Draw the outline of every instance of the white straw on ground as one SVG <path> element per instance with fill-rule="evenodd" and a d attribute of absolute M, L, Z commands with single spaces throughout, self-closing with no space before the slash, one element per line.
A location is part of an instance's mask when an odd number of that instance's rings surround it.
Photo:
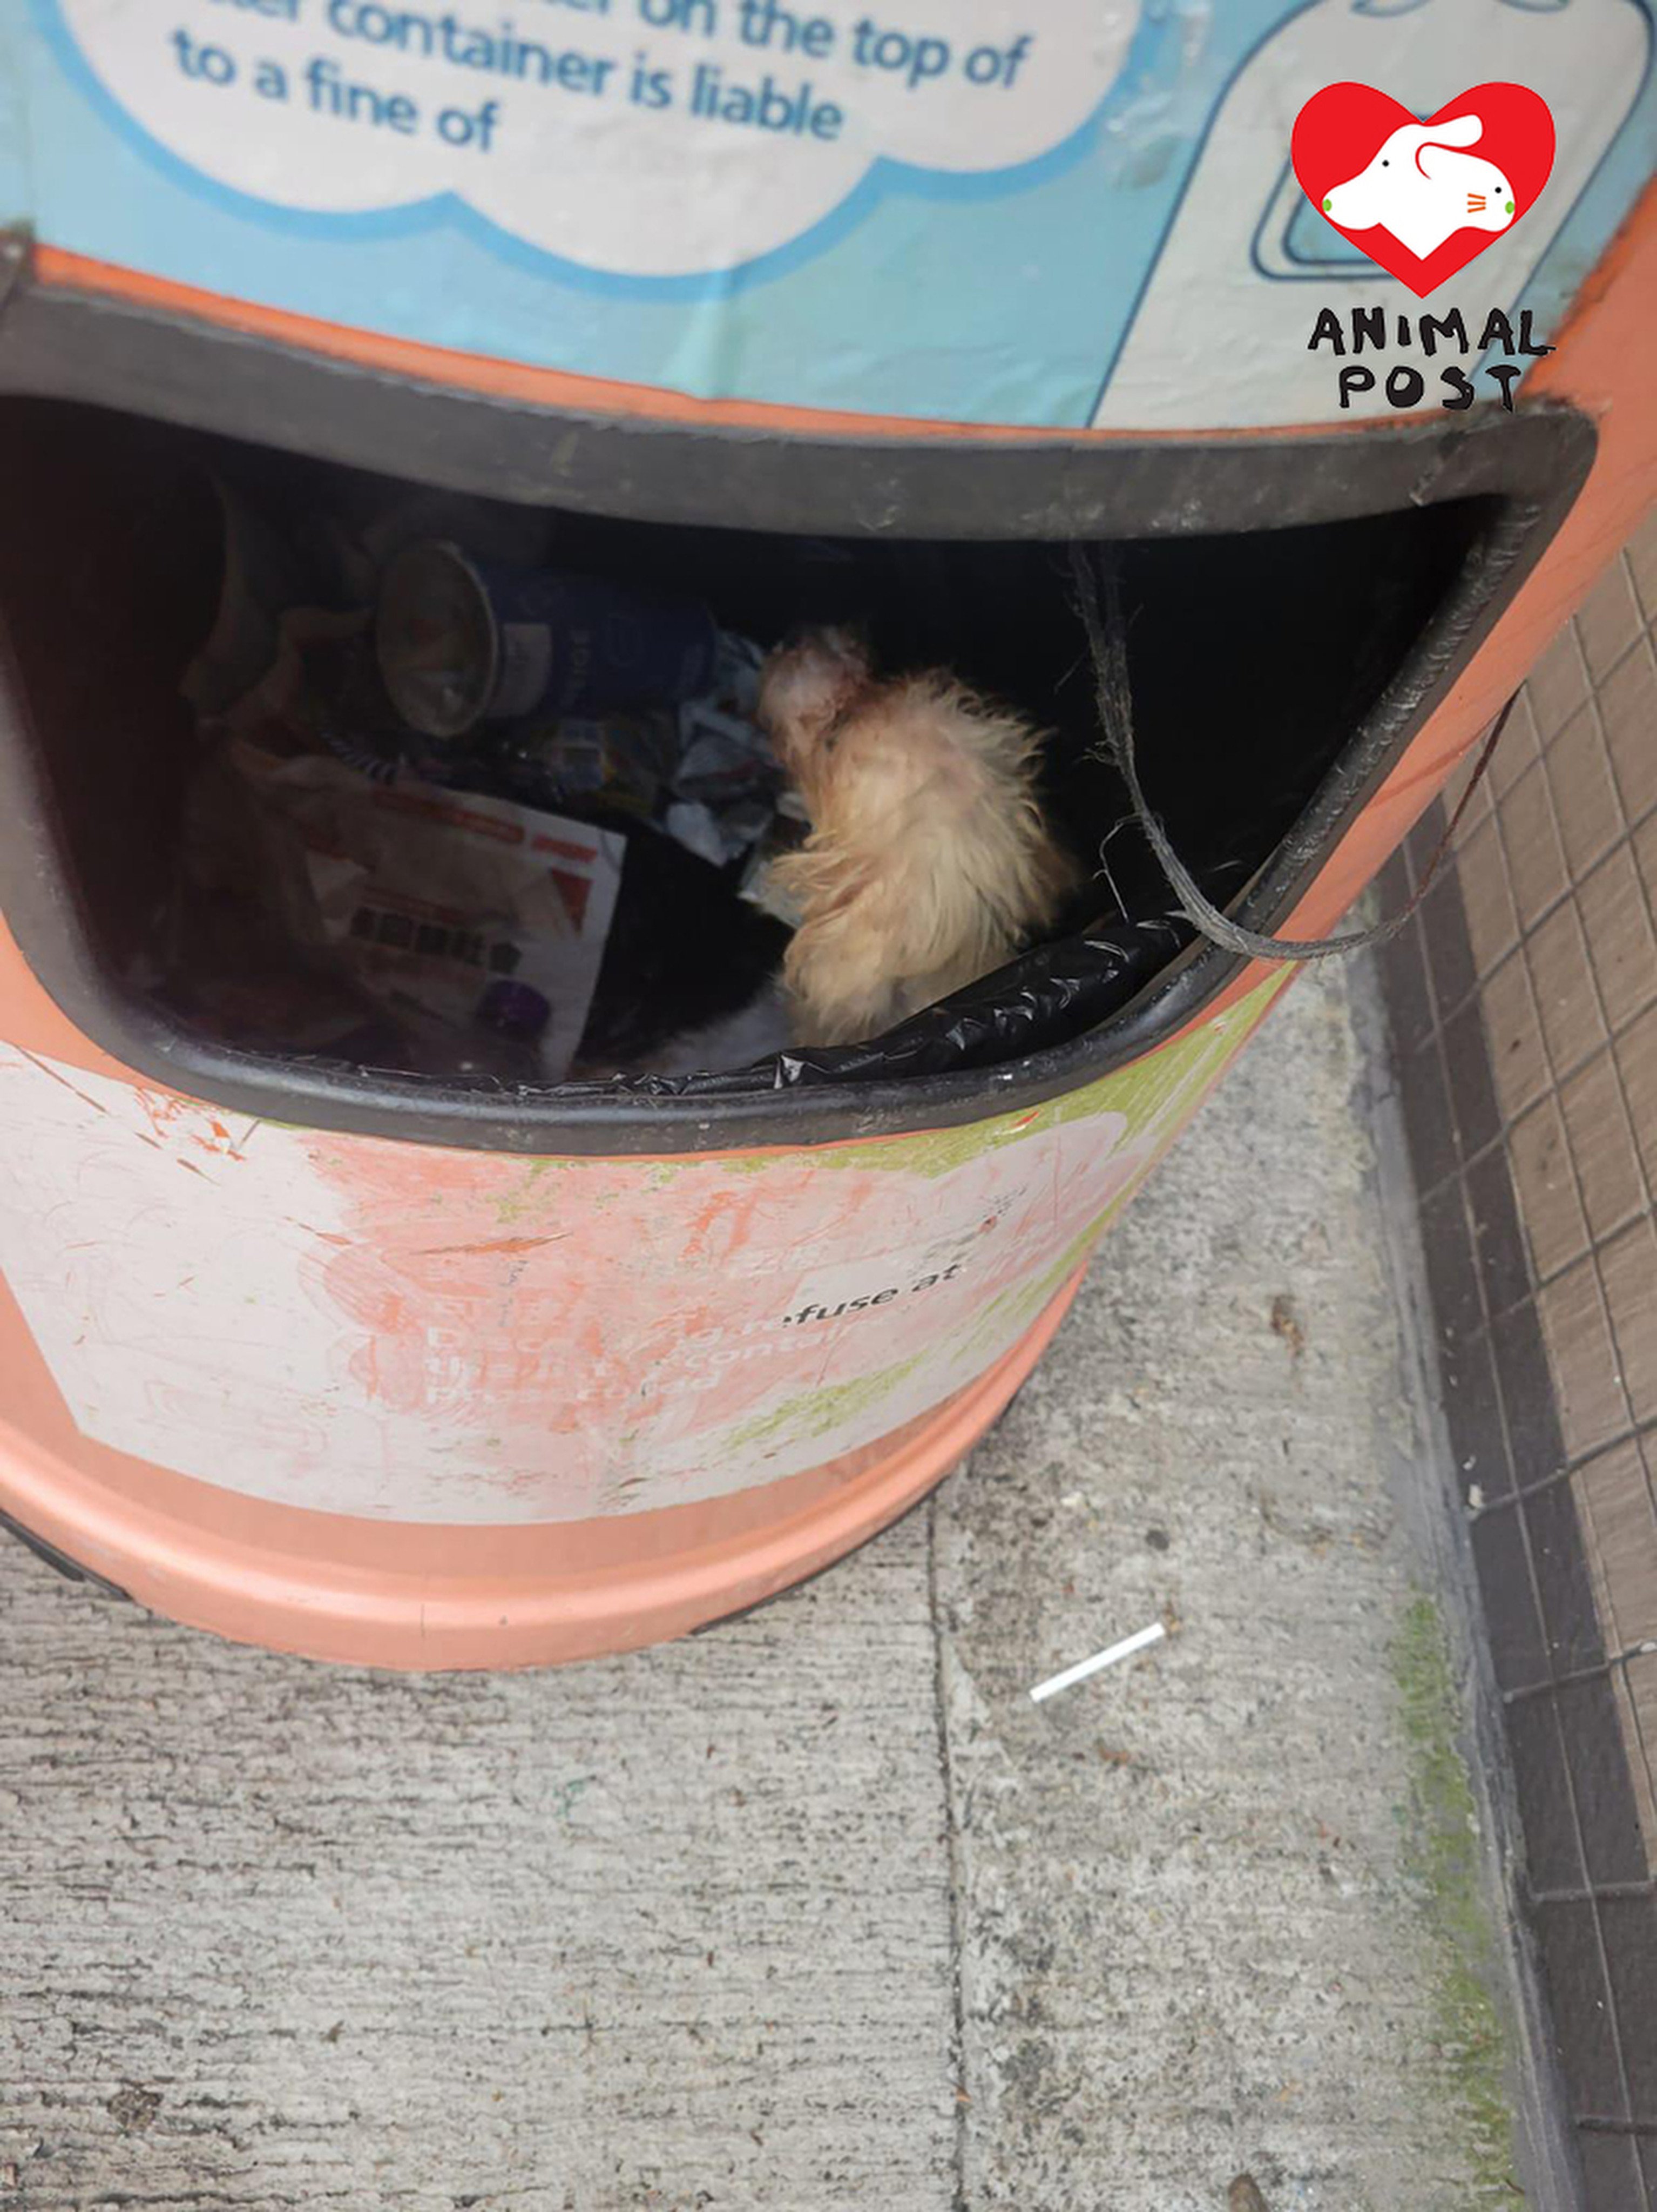
<path fill-rule="evenodd" d="M 1163 1638 L 1167 1630 L 1160 1620 L 1034 1686 L 1029 1693 L 1032 1701 L 1041 1702 L 1120 1662 Z"/>

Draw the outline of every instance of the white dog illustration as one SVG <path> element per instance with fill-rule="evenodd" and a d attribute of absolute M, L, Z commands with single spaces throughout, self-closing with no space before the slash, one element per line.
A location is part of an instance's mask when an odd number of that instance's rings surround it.
<path fill-rule="evenodd" d="M 1348 232 L 1382 227 L 1417 258 L 1426 259 L 1463 227 L 1496 233 L 1506 230 L 1514 220 L 1514 192 L 1506 175 L 1490 161 L 1451 149 L 1475 144 L 1483 136 L 1483 120 L 1474 112 L 1433 125 L 1411 123 L 1393 131 L 1364 170 L 1333 188 L 1322 202 L 1323 212 Z"/>

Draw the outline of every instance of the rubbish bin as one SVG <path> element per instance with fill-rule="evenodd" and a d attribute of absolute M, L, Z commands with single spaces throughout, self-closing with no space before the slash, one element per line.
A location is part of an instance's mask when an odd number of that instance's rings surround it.
<path fill-rule="evenodd" d="M 1657 270 L 1646 15 L 1628 0 L 1581 0 L 1619 57 L 1613 100 L 1587 56 L 1519 7 L 1418 8 L 1390 46 L 1403 98 L 1456 57 L 1468 13 L 1553 106 L 1561 189 L 1501 251 L 1417 306 L 1350 250 L 1312 241 L 1286 189 L 1289 124 L 1369 14 L 1323 0 L 1251 49 L 1229 23 L 1198 53 L 1146 21 L 1128 49 L 1077 0 L 1019 48 L 992 7 L 924 36 L 822 15 L 768 54 L 706 0 L 643 11 L 642 58 L 610 55 L 602 20 L 566 43 L 489 33 L 488 66 L 457 61 L 435 17 L 351 4 L 325 20 L 186 3 L 164 34 L 134 11 L 52 0 L 0 37 L 28 88 L 0 168 L 20 231 L 0 319 L 0 836 L 9 932 L 0 941 L 0 1188 L 6 1391 L 0 1509 L 30 1537 L 165 1613 L 236 1637 L 327 1657 L 413 1668 L 537 1663 L 635 1646 L 735 1613 L 817 1569 L 892 1520 L 961 1458 L 1041 1355 L 1096 1243 L 1270 1006 L 1290 971 L 1202 942 L 1155 890 L 1123 896 L 1109 867 L 1110 815 L 1077 750 L 1073 817 L 1101 859 L 1096 921 L 871 1048 L 660 1083 L 502 1090 L 226 1045 L 145 997 L 131 955 L 176 860 L 192 733 L 176 687 L 209 610 L 224 552 L 203 471 L 226 453 L 537 507 L 601 527 L 623 568 L 709 575 L 734 605 L 776 592 L 805 545 L 830 547 L 865 596 L 1035 711 L 1084 712 L 1062 557 L 1075 542 L 1114 550 L 1136 610 L 1132 673 L 1148 781 L 1181 837 L 1238 829 L 1227 896 L 1248 926 L 1305 935 L 1331 927 L 1481 732 L 1638 512 L 1657 454 L 1641 320 Z M 1533 351 L 1464 408 L 1393 399 L 1429 362 L 1400 317 L 1460 309 L 1471 378 L 1527 302 Z M 1209 258 L 1175 217 L 1233 131 L 1260 191 L 1249 253 L 1217 233 Z M 1114 360 L 1156 404 L 1112 399 Z"/>

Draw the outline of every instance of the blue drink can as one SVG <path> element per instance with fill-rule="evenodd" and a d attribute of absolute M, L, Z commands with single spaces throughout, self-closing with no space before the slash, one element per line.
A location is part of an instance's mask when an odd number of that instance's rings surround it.
<path fill-rule="evenodd" d="M 484 722 L 507 722 L 531 714 L 589 715 L 693 698 L 710 687 L 717 662 L 718 633 L 710 610 L 696 600 L 629 589 L 598 578 L 477 561 L 446 540 L 420 540 L 405 546 L 391 561 L 382 581 L 375 625 L 376 650 L 385 686 L 398 713 L 412 729 L 431 738 L 455 738 Z"/>

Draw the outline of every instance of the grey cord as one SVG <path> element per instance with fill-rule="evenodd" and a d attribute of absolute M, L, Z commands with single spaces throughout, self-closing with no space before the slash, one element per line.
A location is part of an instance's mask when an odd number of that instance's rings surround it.
<path fill-rule="evenodd" d="M 1102 582 L 1086 547 L 1073 543 L 1069 550 L 1076 588 L 1076 606 L 1084 629 L 1095 676 L 1096 708 L 1108 757 L 1124 778 L 1133 812 L 1167 878 L 1182 912 L 1201 935 L 1223 948 L 1253 958 L 1278 962 L 1307 962 L 1349 954 L 1389 940 L 1406 925 L 1424 899 L 1516 702 L 1517 692 L 1509 698 L 1492 725 L 1466 787 L 1412 896 L 1398 914 L 1369 928 L 1319 939 L 1297 940 L 1260 934 L 1234 922 L 1209 899 L 1175 852 L 1162 823 L 1146 801 L 1137 764 L 1119 570 L 1109 556 L 1102 563 Z"/>

